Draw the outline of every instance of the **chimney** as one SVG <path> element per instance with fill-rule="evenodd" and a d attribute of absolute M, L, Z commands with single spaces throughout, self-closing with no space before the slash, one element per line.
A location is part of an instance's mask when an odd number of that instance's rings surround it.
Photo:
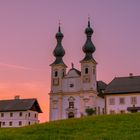
<path fill-rule="evenodd" d="M 129 77 L 132 78 L 133 78 L 133 73 L 129 73 Z"/>
<path fill-rule="evenodd" d="M 15 100 L 19 100 L 20 98 L 19 94 L 18 96 L 17 94 L 14 98 Z"/>

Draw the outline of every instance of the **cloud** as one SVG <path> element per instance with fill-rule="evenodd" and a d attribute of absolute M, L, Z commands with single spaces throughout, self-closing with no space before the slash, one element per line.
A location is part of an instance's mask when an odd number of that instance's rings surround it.
<path fill-rule="evenodd" d="M 2 67 L 6 67 L 11 68 L 25 70 L 32 70 L 39 71 L 44 69 L 36 69 L 28 67 L 17 65 L 4 63 L 0 62 L 0 66 Z"/>

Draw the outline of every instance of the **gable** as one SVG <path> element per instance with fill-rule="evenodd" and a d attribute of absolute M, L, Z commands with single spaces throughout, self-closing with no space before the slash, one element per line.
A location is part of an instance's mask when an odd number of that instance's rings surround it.
<path fill-rule="evenodd" d="M 42 112 L 38 103 L 36 99 L 15 99 L 13 100 L 0 100 L 0 112 L 4 112 L 15 111 L 24 111 L 31 110 L 39 112 L 37 113 L 42 113 Z"/>
<path fill-rule="evenodd" d="M 80 77 L 81 73 L 80 71 L 74 68 L 72 68 L 72 70 L 71 68 L 65 77 L 68 78 L 76 77 Z"/>

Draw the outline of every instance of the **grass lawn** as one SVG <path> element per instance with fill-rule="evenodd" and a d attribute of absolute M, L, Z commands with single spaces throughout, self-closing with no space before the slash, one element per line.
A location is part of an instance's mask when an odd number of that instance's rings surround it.
<path fill-rule="evenodd" d="M 135 113 L 137 114 L 132 114 L 112 115 L 107 115 L 99 116 L 85 117 L 77 119 L 73 119 L 58 121 L 36 125 L 28 126 L 29 127 L 15 128 L 0 128 L 0 140 L 140 140 L 140 113 Z"/>

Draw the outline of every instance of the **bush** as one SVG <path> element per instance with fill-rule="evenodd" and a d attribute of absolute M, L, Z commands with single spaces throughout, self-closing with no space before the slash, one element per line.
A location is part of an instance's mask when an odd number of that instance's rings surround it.
<path fill-rule="evenodd" d="M 84 111 L 86 112 L 88 116 L 92 116 L 90 115 L 96 114 L 96 110 L 92 108 L 88 108 Z"/>

